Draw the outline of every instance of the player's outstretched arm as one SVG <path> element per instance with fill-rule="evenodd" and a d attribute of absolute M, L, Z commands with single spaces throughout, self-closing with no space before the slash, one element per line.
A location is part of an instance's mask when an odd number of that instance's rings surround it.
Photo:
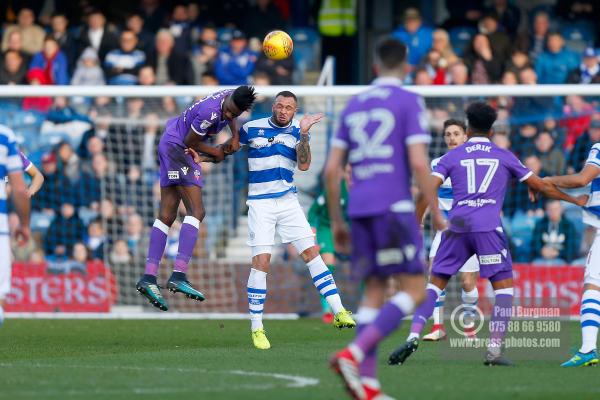
<path fill-rule="evenodd" d="M 223 145 L 224 151 L 227 156 L 236 152 L 240 149 L 240 133 L 238 128 L 236 119 L 232 119 L 228 125 L 230 130 L 232 134 L 232 137 L 226 141 Z"/>
<path fill-rule="evenodd" d="M 31 164 L 28 170 L 27 169 L 27 173 L 31 178 L 31 183 L 28 189 L 29 196 L 31 197 L 35 195 L 39 191 L 43 185 L 45 179 L 43 175 L 35 165 Z"/>
<path fill-rule="evenodd" d="M 563 192 L 557 188 L 557 186 L 548 180 L 543 180 L 538 176 L 533 174 L 523 182 L 534 192 L 539 192 L 543 193 L 547 197 L 553 199 L 565 201 L 578 205 L 583 207 L 587 203 L 588 197 L 587 195 L 579 196 L 575 198 Z"/>
<path fill-rule="evenodd" d="M 544 178 L 546 180 L 550 182 L 558 187 L 570 189 L 575 188 L 579 188 L 587 186 L 589 183 L 600 175 L 600 167 L 596 166 L 592 164 L 586 164 L 582 170 L 578 173 L 570 175 L 557 176 Z"/>
<path fill-rule="evenodd" d="M 321 121 L 325 114 L 320 113 L 313 115 L 305 114 L 300 121 L 300 141 L 296 147 L 298 167 L 300 171 L 305 171 L 309 169 L 311 162 L 311 151 L 309 141 L 309 131 L 313 125 Z"/>
<path fill-rule="evenodd" d="M 349 254 L 350 236 L 349 229 L 343 217 L 342 210 L 340 204 L 340 184 L 343 174 L 343 167 L 347 161 L 347 150 L 341 148 L 333 147 L 330 152 L 327 163 L 325 167 L 324 173 L 327 201 L 333 236 L 334 236 L 335 248 L 337 252 L 344 254 Z"/>

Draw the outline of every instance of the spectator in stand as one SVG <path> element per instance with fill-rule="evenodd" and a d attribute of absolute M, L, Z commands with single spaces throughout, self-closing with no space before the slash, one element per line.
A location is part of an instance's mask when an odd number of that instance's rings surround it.
<path fill-rule="evenodd" d="M 73 247 L 72 259 L 75 263 L 79 264 L 75 269 L 81 269 L 82 272 L 85 272 L 88 263 L 90 259 L 89 256 L 89 251 L 85 245 L 85 244 L 81 242 L 77 242 Z"/>
<path fill-rule="evenodd" d="M 119 238 L 114 244 L 108 257 L 110 262 L 111 266 L 116 267 L 129 267 L 132 261 L 132 257 L 127 246 L 127 243 L 123 240 Z"/>
<path fill-rule="evenodd" d="M 512 45 L 510 37 L 504 32 L 498 30 L 499 26 L 498 17 L 494 14 L 488 14 L 480 21 L 479 28 L 480 32 L 488 37 L 494 56 L 504 62 L 509 59 Z"/>
<path fill-rule="evenodd" d="M 25 65 L 28 67 L 31 60 L 31 55 L 23 50 L 22 41 L 22 33 L 17 30 L 13 30 L 8 36 L 7 49 L 2 51 L 2 57 L 4 57 L 8 51 L 14 51 L 18 52 L 21 56 L 23 60 Z"/>
<path fill-rule="evenodd" d="M 235 30 L 232 34 L 232 38 L 228 47 L 221 49 L 215 64 L 215 72 L 221 85 L 242 85 L 249 83 L 249 78 L 253 73 L 257 57 L 255 53 L 248 49 L 246 37 L 244 33 L 239 30 Z"/>
<path fill-rule="evenodd" d="M 23 59 L 19 52 L 13 50 L 9 50 L 4 55 L 2 64 L 0 68 L 0 84 L 26 84 L 26 77 L 28 66 L 25 64 Z"/>
<path fill-rule="evenodd" d="M 520 33 L 516 43 L 516 49 L 521 51 L 527 53 L 533 62 L 545 51 L 547 50 L 547 42 L 550 31 L 550 17 L 546 12 L 540 11 L 535 14 L 533 21 L 533 29 L 527 29 L 521 33 Z"/>
<path fill-rule="evenodd" d="M 501 59 L 494 54 L 488 37 L 483 34 L 476 34 L 473 39 L 471 46 L 465 55 L 464 60 L 469 69 L 472 84 L 490 84 L 498 82 L 502 76 L 504 60 Z"/>
<path fill-rule="evenodd" d="M 545 200 L 544 196 L 539 196 L 535 202 L 531 202 L 527 186 L 523 185 L 518 182 L 512 182 L 505 197 L 506 199 L 510 199 L 510 201 L 506 201 L 503 208 L 503 212 L 509 217 L 513 217 L 517 213 L 523 213 L 530 217 L 538 217 L 543 216 L 544 212 L 543 208 Z M 541 177 L 544 177 L 541 162 L 538 157 L 534 155 L 531 155 L 524 158 L 523 164 L 535 174 Z"/>
<path fill-rule="evenodd" d="M 569 72 L 579 66 L 579 57 L 574 53 L 569 50 L 564 48 L 564 40 L 559 32 L 551 32 L 548 37 L 547 50 L 540 55 L 535 62 L 535 67 L 538 78 L 539 84 L 562 84 L 566 82 Z"/>
<path fill-rule="evenodd" d="M 443 85 L 447 83 L 447 67 L 448 65 L 447 60 L 444 59 L 439 51 L 433 49 L 428 52 L 426 57 L 423 63 L 418 67 L 425 69 L 428 73 L 431 79 L 431 84 L 436 85 Z"/>
<path fill-rule="evenodd" d="M 94 156 L 98 154 L 103 154 L 105 146 L 103 140 L 97 136 L 93 135 L 90 135 L 85 142 L 82 141 L 78 154 L 82 160 L 82 173 L 93 173 L 92 162 Z"/>
<path fill-rule="evenodd" d="M 165 24 L 167 17 L 167 13 L 161 4 L 160 0 L 141 0 L 138 11 L 139 14 L 145 22 L 146 29 L 151 33 L 155 33 Z"/>
<path fill-rule="evenodd" d="M 427 69 L 420 67 L 414 71 L 413 85 L 431 85 L 432 83 L 432 79 Z"/>
<path fill-rule="evenodd" d="M 578 236 L 574 225 L 563 214 L 563 209 L 560 201 L 554 200 L 549 200 L 545 208 L 546 212 L 544 217 L 536 222 L 533 234 L 532 243 L 532 258 L 534 264 L 547 265 L 562 265 L 568 263 L 577 257 L 579 246 Z"/>
<path fill-rule="evenodd" d="M 545 114 L 554 110 L 553 102 L 552 98 L 548 97 L 539 96 L 537 97 L 515 97 L 512 109 L 512 122 L 516 124 L 539 122 Z M 524 68 L 519 74 L 519 83 L 525 85 L 537 85 L 537 76 L 535 72 L 532 68 Z"/>
<path fill-rule="evenodd" d="M 114 203 L 110 199 L 102 198 L 100 205 L 100 212 L 101 216 L 106 228 L 110 242 L 113 242 L 115 238 L 122 237 L 124 233 L 124 224 L 122 219 L 117 213 Z"/>
<path fill-rule="evenodd" d="M 402 41 L 408 48 L 407 62 L 411 69 L 416 67 L 424 57 L 432 46 L 433 36 L 433 29 L 423 24 L 419 10 L 415 8 L 409 8 L 404 12 L 403 21 L 403 25 L 398 28 L 392 35 Z"/>
<path fill-rule="evenodd" d="M 65 55 L 67 59 L 70 74 L 72 74 L 75 68 L 75 63 L 77 59 L 77 44 L 73 35 L 67 30 L 69 21 L 64 14 L 54 14 L 51 18 L 51 30 L 50 34 L 57 42 L 61 50 Z"/>
<path fill-rule="evenodd" d="M 284 20 L 277 6 L 270 0 L 257 0 L 255 5 L 250 7 L 244 21 L 242 28 L 249 38 L 257 38 L 261 41 L 270 31 L 284 28 Z"/>
<path fill-rule="evenodd" d="M 468 67 L 462 62 L 457 62 L 449 67 L 450 79 L 450 84 L 457 85 L 465 85 L 469 84 L 469 74 Z"/>
<path fill-rule="evenodd" d="M 23 110 L 31 110 L 43 113 L 46 113 L 50 108 L 52 104 L 52 97 L 26 97 L 23 101 L 22 106 Z M 48 80 L 46 72 L 40 68 L 33 68 L 28 70 L 26 78 L 30 85 L 47 85 L 51 84 Z"/>
<path fill-rule="evenodd" d="M 72 85 L 104 85 L 105 83 L 104 73 L 100 65 L 100 61 L 95 50 L 89 46 L 83 52 L 79 58 L 71 82 Z"/>
<path fill-rule="evenodd" d="M 532 66 L 527 53 L 517 49 L 512 52 L 509 60 L 506 64 L 505 70 L 513 71 L 517 76 L 521 73 L 520 72 L 527 68 L 532 68 Z"/>
<path fill-rule="evenodd" d="M 560 15 L 564 20 L 572 22 L 584 21 L 586 22 L 597 23 L 600 18 L 600 8 L 596 0 L 559 0 L 556 2 L 555 11 L 556 15 Z"/>
<path fill-rule="evenodd" d="M 458 57 L 455 53 L 450 42 L 448 32 L 443 29 L 437 29 L 433 31 L 432 38 L 432 49 L 436 50 L 440 53 L 442 58 L 446 61 L 448 65 L 452 65 L 460 61 Z"/>
<path fill-rule="evenodd" d="M 293 84 L 294 60 L 292 56 L 282 60 L 274 60 L 267 58 L 262 51 L 255 65 L 255 72 L 261 72 L 268 75 L 273 85 L 289 85 Z"/>
<path fill-rule="evenodd" d="M 562 111 L 562 117 L 561 126 L 565 127 L 566 132 L 565 149 L 570 151 L 576 141 L 588 128 L 593 116 L 595 120 L 599 115 L 594 113 L 594 106 L 588 103 L 580 96 L 572 95 L 566 97 L 566 103 Z"/>
<path fill-rule="evenodd" d="M 29 69 L 40 69 L 44 71 L 45 77 L 49 84 L 56 85 L 69 85 L 68 61 L 65 55 L 60 49 L 58 42 L 51 36 L 47 36 L 43 42 L 43 47 L 42 51 L 34 55 L 30 63 Z"/>
<path fill-rule="evenodd" d="M 138 42 L 135 34 L 132 31 L 126 30 L 121 33 L 120 40 L 120 48 L 109 51 L 104 60 L 104 66 L 108 84 L 115 85 L 132 85 L 137 84 L 138 75 L 140 68 L 146 63 L 146 55 L 143 51 L 136 48 Z"/>
<path fill-rule="evenodd" d="M 101 221 L 102 220 L 98 219 L 91 222 L 88 226 L 87 231 L 87 235 L 85 239 L 85 243 L 87 247 L 90 251 L 90 259 L 93 260 L 97 259 L 102 260 L 104 259 L 104 246 L 107 242 L 107 238 Z"/>
<path fill-rule="evenodd" d="M 92 47 L 97 53 L 100 60 L 104 60 L 109 51 L 118 47 L 118 37 L 116 32 L 111 28 L 106 25 L 106 20 L 104 14 L 98 10 L 92 10 L 87 16 L 87 25 L 80 30 L 78 37 L 78 53 L 80 54 L 88 47 Z"/>
<path fill-rule="evenodd" d="M 579 67 L 570 71 L 567 81 L 568 83 L 579 84 L 587 84 L 591 83 L 596 84 L 600 83 L 600 66 L 597 53 L 595 49 L 590 47 L 586 49 L 583 54 L 583 60 Z"/>
<path fill-rule="evenodd" d="M 49 227 L 44 238 L 44 248 L 47 256 L 64 257 L 72 253 L 73 245 L 83 237 L 85 231 L 85 227 L 82 221 L 78 216 L 74 205 L 66 202 L 61 205 L 60 212 L 52 222 Z"/>
<path fill-rule="evenodd" d="M 560 148 L 563 148 L 566 137 L 566 130 L 558 125 L 557 120 L 551 115 L 547 115 L 544 119 L 542 129 L 547 132 L 551 134 L 554 140 L 555 145 Z"/>
<path fill-rule="evenodd" d="M 53 152 L 48 152 L 42 158 L 41 170 L 44 176 L 44 184 L 40 190 L 33 199 L 32 204 L 32 209 L 43 212 L 46 216 L 52 216 L 59 210 L 62 199 L 62 191 L 69 188 L 69 182 L 63 175 L 58 172 L 58 167 L 56 157 Z"/>
<path fill-rule="evenodd" d="M 586 133 L 580 136 L 576 141 L 569 155 L 567 163 L 567 173 L 572 174 L 582 170 L 589 153 L 589 149 L 596 143 L 600 142 L 600 115 L 596 114 L 593 118 Z"/>
<path fill-rule="evenodd" d="M 201 84 L 201 77 L 205 72 L 214 73 L 214 66 L 216 62 L 219 51 L 219 43 L 215 40 L 209 40 L 201 43 L 197 51 L 194 52 L 192 56 L 192 65 L 194 70 L 195 82 L 197 84 Z"/>
<path fill-rule="evenodd" d="M 174 50 L 174 39 L 171 33 L 167 29 L 162 29 L 156 34 L 155 43 L 155 51 L 152 52 L 149 58 L 149 63 L 153 68 L 156 74 L 156 83 L 159 85 L 172 84 L 185 85 L 194 83 L 193 71 L 189 57 Z"/>
<path fill-rule="evenodd" d="M 191 23 L 190 25 L 188 10 L 185 4 L 177 4 L 173 9 L 171 20 L 168 28 L 174 39 L 174 48 L 177 52 L 188 55 L 192 48 L 191 35 Z"/>
<path fill-rule="evenodd" d="M 150 54 L 152 50 L 154 42 L 154 36 L 149 32 L 145 28 L 145 23 L 143 18 L 138 14 L 133 14 L 127 17 L 125 29 L 131 31 L 137 36 L 138 40 L 137 48 L 141 49 L 146 54 Z"/>
<path fill-rule="evenodd" d="M 40 130 L 40 134 L 43 135 L 58 133 L 66 138 L 68 136 L 69 141 L 73 147 L 79 147 L 84 136 L 92 134 L 94 129 L 93 124 L 87 114 L 80 114 L 74 108 L 69 105 L 68 98 L 64 96 L 58 96 L 54 98 L 53 105 L 49 110 L 45 120 Z"/>
<path fill-rule="evenodd" d="M 216 86 L 220 85 L 219 81 L 217 77 L 214 73 L 208 72 L 206 72 L 202 74 L 200 84 L 204 86 Z"/>
<path fill-rule="evenodd" d="M 81 162 L 78 156 L 73 149 L 69 142 L 63 141 L 56 146 L 56 153 L 58 157 L 59 165 L 59 169 L 66 178 L 68 178 L 71 183 L 76 183 L 79 179 L 81 175 Z"/>
<path fill-rule="evenodd" d="M 542 170 L 545 176 L 552 176 L 563 175 L 565 168 L 565 157 L 562 150 L 554 146 L 555 142 L 550 132 L 542 131 L 537 136 L 535 140 L 536 154 L 539 157 L 542 164 Z"/>
<path fill-rule="evenodd" d="M 538 131 L 536 126 L 532 123 L 527 123 L 516 127 L 516 132 L 511 134 L 510 140 L 512 144 L 512 150 L 517 156 L 521 160 L 528 156 L 535 154 L 535 138 Z"/>
<path fill-rule="evenodd" d="M 511 38 L 515 37 L 519 26 L 521 15 L 520 9 L 508 0 L 494 0 L 492 5 L 488 11 L 496 15 L 501 27 Z"/>
<path fill-rule="evenodd" d="M 127 247 L 135 259 L 145 257 L 147 248 L 147 244 L 146 233 L 144 227 L 144 220 L 139 214 L 135 213 L 128 217 L 126 227 L 127 234 L 126 238 L 127 242 Z"/>
<path fill-rule="evenodd" d="M 20 31 L 22 38 L 22 50 L 30 55 L 34 54 L 42 50 L 45 34 L 44 30 L 39 26 L 35 24 L 35 15 L 32 9 L 28 8 L 23 8 L 18 12 L 17 25 L 8 25 L 4 30 L 2 41 L 2 51 L 5 51 L 9 49 L 8 43 L 9 37 L 13 31 Z"/>

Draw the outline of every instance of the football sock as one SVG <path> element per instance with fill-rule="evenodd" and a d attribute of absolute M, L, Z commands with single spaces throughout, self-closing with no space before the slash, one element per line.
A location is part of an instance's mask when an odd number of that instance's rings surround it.
<path fill-rule="evenodd" d="M 192 216 L 186 216 L 183 221 L 179 236 L 179 241 L 178 254 L 174 263 L 174 271 L 177 272 L 187 273 L 189 264 L 195 245 L 197 241 L 200 222 L 198 219 Z"/>
<path fill-rule="evenodd" d="M 501 354 L 502 350 L 502 343 L 510 321 L 512 316 L 513 292 L 514 294 L 513 288 L 507 288 L 495 290 L 495 301 L 490 324 L 490 342 L 488 348 L 489 352 L 497 356 Z"/>
<path fill-rule="evenodd" d="M 319 255 L 307 263 L 308 268 L 314 284 L 321 295 L 326 299 L 334 314 L 336 314 L 344 309 L 335 282 L 331 273 L 325 264 L 321 256 Z"/>
<path fill-rule="evenodd" d="M 158 272 L 159 267 L 166 245 L 169 228 L 168 226 L 158 219 L 155 219 L 150 236 L 150 241 L 147 256 L 145 271 L 146 275 L 156 276 Z"/>
<path fill-rule="evenodd" d="M 435 307 L 433 312 L 434 328 L 439 327 L 444 324 L 443 323 L 444 318 L 443 316 L 445 299 L 446 295 L 446 291 L 444 290 L 443 290 L 437 300 L 435 304 Z"/>
<path fill-rule="evenodd" d="M 582 346 L 579 351 L 583 353 L 587 353 L 596 349 L 598 330 L 600 326 L 600 291 L 591 289 L 589 289 L 584 291 L 582 296 L 581 311 Z"/>
<path fill-rule="evenodd" d="M 419 338 L 421 333 L 429 318 L 432 315 L 437 299 L 443 291 L 431 283 L 428 283 L 427 288 L 425 301 L 416 309 L 413 317 L 409 335 L 407 339 L 408 340 L 415 338 Z"/>
<path fill-rule="evenodd" d="M 266 289 L 266 283 L 267 273 L 253 268 L 251 268 L 247 285 L 247 290 L 249 309 L 251 324 L 251 330 L 253 331 L 263 328 L 262 318 L 263 314 L 264 304 L 266 297 L 267 290 Z"/>
<path fill-rule="evenodd" d="M 375 347 L 365 353 L 364 358 L 360 365 L 359 369 L 361 377 L 376 378 L 377 374 L 377 347 Z M 357 329 L 357 336 L 370 324 L 375 320 L 379 312 L 379 309 L 362 306 L 358 310 L 356 315 Z"/>
<path fill-rule="evenodd" d="M 324 314 L 330 312 L 331 312 L 331 308 L 328 303 L 324 296 L 320 294 L 320 301 L 323 315 Z M 333 274 L 335 270 L 335 266 L 333 265 L 327 265 L 328 270 Z"/>
<path fill-rule="evenodd" d="M 468 292 L 462 290 L 461 298 L 464 312 L 464 321 L 474 321 L 476 314 L 476 309 L 478 302 L 479 294 L 476 286 L 474 289 Z"/>

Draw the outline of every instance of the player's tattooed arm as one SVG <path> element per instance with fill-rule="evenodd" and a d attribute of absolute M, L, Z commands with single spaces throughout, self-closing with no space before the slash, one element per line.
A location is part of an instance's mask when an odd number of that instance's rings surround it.
<path fill-rule="evenodd" d="M 309 169 L 311 161 L 311 151 L 310 147 L 308 134 L 301 134 L 301 138 L 299 143 L 296 148 L 297 154 L 298 166 L 300 170 L 305 171 Z"/>

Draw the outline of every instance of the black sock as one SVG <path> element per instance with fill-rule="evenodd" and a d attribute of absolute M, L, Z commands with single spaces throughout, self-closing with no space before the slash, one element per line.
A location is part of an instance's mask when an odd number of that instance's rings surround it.
<path fill-rule="evenodd" d="M 145 281 L 150 282 L 154 284 L 158 283 L 157 282 L 157 280 L 156 276 L 147 274 L 144 274 L 143 279 Z"/>

